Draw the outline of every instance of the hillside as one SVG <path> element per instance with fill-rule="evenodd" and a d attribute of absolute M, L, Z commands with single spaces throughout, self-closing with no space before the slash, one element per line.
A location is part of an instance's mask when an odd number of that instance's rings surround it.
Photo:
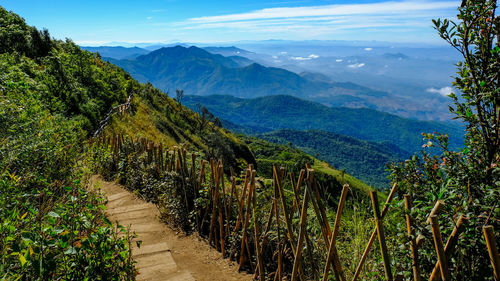
<path fill-rule="evenodd" d="M 232 59 L 218 54 L 212 54 L 202 49 L 193 46 L 188 48 L 177 46 L 169 48 L 163 48 L 152 52 L 146 55 L 137 57 L 133 60 L 109 60 L 115 64 L 122 67 L 141 82 L 150 82 L 163 91 L 176 88 L 182 89 L 188 94 L 208 95 L 213 94 L 231 93 L 236 96 L 249 97 L 268 95 L 274 93 L 301 95 L 306 91 L 317 91 L 328 86 L 312 83 L 296 74 L 279 68 L 267 68 L 261 65 L 254 63 L 242 68 L 239 63 Z"/>
<path fill-rule="evenodd" d="M 94 53 L 99 53 L 101 57 L 104 57 L 116 59 L 130 59 L 149 53 L 149 51 L 145 49 L 137 47 L 123 47 L 119 46 L 113 47 L 104 46 L 96 47 L 85 46 L 81 46 L 80 48 Z"/>
<path fill-rule="evenodd" d="M 389 187 L 389 181 L 386 177 L 390 174 L 385 171 L 387 163 L 398 162 L 408 157 L 409 153 L 401 150 L 395 146 L 387 143 L 377 143 L 359 140 L 355 138 L 319 130 L 312 130 L 302 131 L 286 129 L 283 129 L 258 135 L 258 137 L 274 143 L 285 144 L 289 143 L 307 153 L 327 162 L 339 170 L 343 170 L 368 184 L 381 188 L 385 188 Z"/>
<path fill-rule="evenodd" d="M 149 82 L 164 91 L 174 88 L 184 89 L 186 93 L 200 95 L 227 94 L 239 97 L 249 98 L 272 95 L 292 95 L 313 100 L 327 101 L 333 105 L 344 105 L 354 107 L 363 107 L 376 108 L 380 105 L 375 100 L 385 100 L 389 97 L 387 93 L 376 91 L 351 83 L 336 83 L 329 81 L 310 80 L 295 73 L 281 68 L 266 67 L 239 56 L 233 57 L 240 52 L 229 48 L 229 52 L 223 51 L 221 53 L 233 55 L 228 57 L 212 53 L 194 46 L 188 47 L 177 46 L 173 47 L 163 48 L 130 60 L 109 60 L 115 64 L 122 67 L 129 72 L 137 79 L 142 82 Z"/>
<path fill-rule="evenodd" d="M 53 40 L 47 30 L 40 31 L 27 25 L 21 17 L 0 7 L 0 188 L 1 252 L 0 276 L 6 280 L 119 280 L 132 279 L 137 275 L 128 250 L 130 233 L 110 222 L 104 215 L 101 208 L 102 198 L 94 192 L 89 192 L 86 185 L 86 155 L 84 151 L 87 139 L 110 108 L 126 101 L 128 96 L 142 90 L 142 86 L 121 69 L 103 61 L 89 52 L 83 51 L 70 40 L 64 42 Z"/>
<path fill-rule="evenodd" d="M 452 147 L 460 147 L 462 143 L 462 129 L 457 125 L 450 123 L 412 120 L 369 109 L 356 109 L 329 107 L 316 103 L 289 96 L 271 96 L 252 99 L 243 99 L 230 96 L 186 96 L 183 101 L 188 107 L 192 107 L 199 103 L 207 107 L 209 111 L 223 120 L 227 120 L 241 128 L 245 127 L 256 128 L 262 132 L 265 128 L 269 131 L 280 129 L 308 130 L 317 129 L 378 143 L 385 142 L 394 144 L 401 149 L 410 153 L 420 150 L 423 143 L 421 132 L 441 132 L 450 134 L 450 143 Z"/>
<path fill-rule="evenodd" d="M 289 168 L 288 170 L 298 174 L 299 170 L 304 168 L 306 163 L 310 165 L 316 172 L 316 176 L 324 187 L 328 191 L 326 195 L 330 198 L 337 197 L 342 185 L 347 183 L 351 186 L 351 191 L 362 198 L 368 199 L 368 193 L 374 189 L 364 182 L 353 176 L 348 172 L 337 170 L 328 163 L 306 153 L 300 149 L 286 144 L 274 143 L 261 138 L 238 134 L 238 138 L 245 142 L 251 149 L 255 156 L 257 164 L 257 170 L 259 175 L 266 178 L 272 178 L 272 164 Z"/>

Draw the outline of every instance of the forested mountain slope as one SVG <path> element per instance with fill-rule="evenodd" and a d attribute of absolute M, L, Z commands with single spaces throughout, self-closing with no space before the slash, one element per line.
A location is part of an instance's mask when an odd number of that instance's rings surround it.
<path fill-rule="evenodd" d="M 237 98 L 232 96 L 186 96 L 183 103 L 192 108 L 199 103 L 206 107 L 212 113 L 222 119 L 236 124 L 236 129 L 240 128 L 249 127 L 249 131 L 261 132 L 282 129 L 289 129 L 302 130 L 317 129 L 357 138 L 374 142 L 388 142 L 394 144 L 403 150 L 412 153 L 419 150 L 423 144 L 421 133 L 426 132 L 438 132 L 450 134 L 450 142 L 452 147 L 461 147 L 463 131 L 457 124 L 408 119 L 369 109 L 356 109 L 336 107 L 329 107 L 316 103 L 289 96 L 282 96 L 278 95 L 248 99 Z"/>
<path fill-rule="evenodd" d="M 274 143 L 285 144 L 291 144 L 305 152 L 331 164 L 335 169 L 342 170 L 367 183 L 376 187 L 383 188 L 389 187 L 388 172 L 386 172 L 386 164 L 393 162 L 399 162 L 408 157 L 410 153 L 400 149 L 396 146 L 388 143 L 377 143 L 360 140 L 355 138 L 319 130 L 309 130 L 303 131 L 287 129 L 278 130 L 257 135 L 260 138 Z"/>

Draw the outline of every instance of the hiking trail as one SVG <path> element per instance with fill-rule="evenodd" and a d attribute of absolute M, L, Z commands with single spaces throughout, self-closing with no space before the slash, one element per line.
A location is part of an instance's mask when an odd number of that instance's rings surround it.
<path fill-rule="evenodd" d="M 90 182 L 101 189 L 108 201 L 106 205 L 107 208 L 105 212 L 110 221 L 114 222 L 118 221 L 123 226 L 131 226 L 131 231 L 136 232 L 138 236 L 135 240 L 143 241 L 139 249 L 133 241 L 132 257 L 136 262 L 138 273 L 136 280 L 175 280 L 184 281 L 197 280 L 201 281 L 216 280 L 252 280 L 252 275 L 244 273 L 238 273 L 238 264 L 222 258 L 222 254 L 210 247 L 207 242 L 196 234 L 186 236 L 180 232 L 173 230 L 159 219 L 160 214 L 156 206 L 141 199 L 117 183 L 105 181 L 98 176 L 92 176 Z"/>

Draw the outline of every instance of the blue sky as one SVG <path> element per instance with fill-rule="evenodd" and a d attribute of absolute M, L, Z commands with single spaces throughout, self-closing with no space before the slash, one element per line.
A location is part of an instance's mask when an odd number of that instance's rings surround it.
<path fill-rule="evenodd" d="M 145 1 L 123 0 L 119 1 L 101 0 L 74 1 L 68 0 L 0 0 L 0 5 L 19 14 L 26 19 L 28 24 L 41 28 L 48 28 L 52 35 L 58 39 L 71 38 L 78 44 L 89 45 L 97 45 L 109 42 L 183 42 L 208 43 L 274 39 L 295 40 L 370 40 L 397 42 L 442 43 L 432 28 L 431 19 L 439 17 L 444 18 L 454 18 L 460 1 L 439 0 L 387 1 L 365 0 L 346 1 L 308 0 L 257 0 L 251 1 L 231 0 L 215 1 L 199 0 L 157 0 Z"/>

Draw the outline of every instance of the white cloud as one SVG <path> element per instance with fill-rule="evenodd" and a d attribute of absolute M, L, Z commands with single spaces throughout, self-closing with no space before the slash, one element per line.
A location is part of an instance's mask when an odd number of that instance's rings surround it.
<path fill-rule="evenodd" d="M 341 63 L 339 62 L 343 62 L 343 59 L 336 59 L 336 62 Z"/>
<path fill-rule="evenodd" d="M 151 16 L 149 16 L 145 19 L 150 20 L 154 18 Z"/>
<path fill-rule="evenodd" d="M 390 1 L 386 2 L 363 4 L 345 4 L 298 7 L 290 7 L 270 8 L 244 13 L 215 16 L 207 16 L 188 19 L 192 22 L 205 23 L 239 21 L 264 19 L 283 18 L 310 17 L 327 16 L 352 15 L 395 14 L 404 12 L 405 13 L 449 8 L 453 8 L 457 7 L 457 1 L 451 1 L 432 2 L 426 1 L 405 1 L 403 2 Z"/>
<path fill-rule="evenodd" d="M 177 30 L 199 31 L 208 29 L 226 34 L 231 33 L 246 33 L 261 37 L 270 37 L 277 33 L 282 35 L 284 39 L 288 38 L 301 39 L 320 39 L 336 37 L 345 39 L 353 34 L 367 34 L 365 40 L 385 40 L 389 37 L 393 38 L 399 36 L 408 42 L 412 38 L 416 41 L 436 39 L 423 36 L 417 37 L 424 29 L 431 33 L 430 20 L 439 17 L 443 18 L 455 16 L 456 12 L 457 2 L 446 0 L 424 0 L 420 1 L 412 0 L 389 0 L 385 2 L 358 4 L 345 4 L 270 8 L 241 13 L 191 18 L 183 21 L 167 24 Z"/>
<path fill-rule="evenodd" d="M 436 93 L 445 96 L 449 95 L 453 90 L 451 87 L 445 87 L 441 88 L 430 88 L 425 91 L 432 93 Z"/>
<path fill-rule="evenodd" d="M 354 68 L 352 69 L 360 68 L 366 65 L 364 64 L 366 63 L 354 63 L 356 64 L 351 64 L 347 66 L 350 68 Z"/>
<path fill-rule="evenodd" d="M 292 57 L 290 58 L 294 60 L 301 61 L 310 60 L 312 58 L 306 57 L 302 57 L 298 56 L 300 57 Z"/>
<path fill-rule="evenodd" d="M 363 49 L 366 51 L 371 51 L 374 49 L 372 48 L 368 47 Z"/>
<path fill-rule="evenodd" d="M 320 58 L 319 57 L 319 55 L 313 54 L 312 54 L 307 57 L 300 57 L 302 56 L 295 57 L 291 57 L 292 60 L 303 61 L 314 59 Z"/>
<path fill-rule="evenodd" d="M 288 53 L 285 51 L 279 53 L 282 55 L 286 55 Z"/>

